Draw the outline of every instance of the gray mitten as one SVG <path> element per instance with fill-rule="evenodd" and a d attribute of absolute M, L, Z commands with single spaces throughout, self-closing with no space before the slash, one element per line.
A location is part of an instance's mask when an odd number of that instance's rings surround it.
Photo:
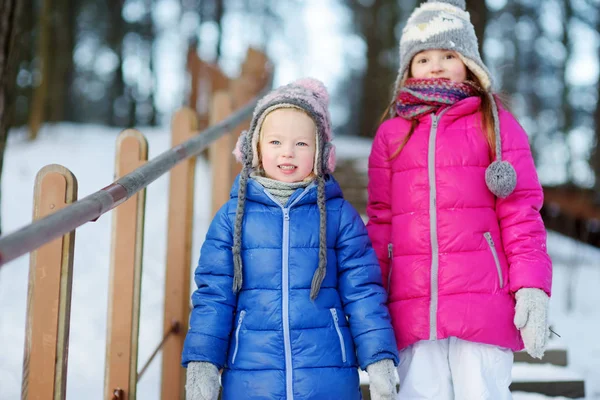
<path fill-rule="evenodd" d="M 369 376 L 369 386 L 371 398 L 373 400 L 391 400 L 395 399 L 396 393 L 396 373 L 394 364 L 391 359 L 384 359 L 368 365 L 366 369 Z"/>
<path fill-rule="evenodd" d="M 514 322 L 515 326 L 520 330 L 521 334 L 526 350 L 532 357 L 540 359 L 543 357 L 546 348 L 549 335 L 548 312 L 549 296 L 543 291 L 536 288 L 522 288 L 516 292 L 516 304 Z"/>
<path fill-rule="evenodd" d="M 187 367 L 186 396 L 187 400 L 217 400 L 219 393 L 220 385 L 219 376 L 219 372 L 217 368 L 214 364 L 207 362 L 190 362 Z"/>

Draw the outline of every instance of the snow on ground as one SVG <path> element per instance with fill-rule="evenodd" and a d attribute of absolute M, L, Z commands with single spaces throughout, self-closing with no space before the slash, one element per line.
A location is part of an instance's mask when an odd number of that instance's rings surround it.
<path fill-rule="evenodd" d="M 78 179 L 80 199 L 113 182 L 114 160 L 114 144 L 119 130 L 91 125 L 58 124 L 44 127 L 38 140 L 32 143 L 25 142 L 25 132 L 18 130 L 11 132 L 6 153 L 2 183 L 2 227 L 4 233 L 9 233 L 31 222 L 34 177 L 40 168 L 51 163 L 59 163 L 70 169 Z M 105 351 L 111 215 L 107 214 L 77 230 L 75 249 L 67 395 L 68 399 L 102 399 Z M 555 264 L 551 320 L 554 330 L 563 337 L 552 345 L 567 348 L 572 372 L 586 378 L 587 399 L 600 399 L 600 343 L 597 339 L 600 326 L 600 289 L 600 251 L 555 234 L 549 234 L 548 248 Z M 140 330 L 139 369 L 143 365 L 161 339 L 166 231 L 168 177 L 164 176 L 151 184 L 147 190 L 144 257 Z M 29 257 L 24 256 L 0 268 L 0 398 L 4 400 L 20 399 Z M 210 177 L 208 165 L 201 158 L 197 161 L 192 269 L 209 221 L 209 199 Z M 160 375 L 160 355 L 138 383 L 138 399 L 159 399 Z M 337 137 L 336 141 L 338 158 L 367 157 L 371 143 L 365 139 Z M 170 141 L 167 128 L 140 129 L 149 140 L 149 157 L 153 158 L 168 148 Z M 518 400 L 540 400 L 543 396 L 518 393 L 514 398 Z"/>

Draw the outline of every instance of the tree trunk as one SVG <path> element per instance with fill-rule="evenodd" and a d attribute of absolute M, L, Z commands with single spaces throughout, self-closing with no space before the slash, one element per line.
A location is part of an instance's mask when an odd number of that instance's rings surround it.
<path fill-rule="evenodd" d="M 46 98 L 46 121 L 53 122 L 63 121 L 67 120 L 72 121 L 76 117 L 68 114 L 72 109 L 70 101 L 70 90 L 73 80 L 74 69 L 73 56 L 75 41 L 77 4 L 72 0 L 54 0 L 53 10 L 54 10 L 51 21 L 52 52 L 52 56 L 48 61 L 48 92 Z"/>
<path fill-rule="evenodd" d="M 478 41 L 479 50 L 483 57 L 483 45 L 485 37 L 485 31 L 488 21 L 489 15 L 487 7 L 485 1 L 479 0 L 467 0 L 466 5 L 471 17 L 471 22 L 473 23 Z"/>
<path fill-rule="evenodd" d="M 11 123 L 10 119 L 9 104 L 14 104 L 13 91 L 15 83 L 17 52 L 16 40 L 19 30 L 19 19 L 22 9 L 22 0 L 3 0 L 0 4 L 0 183 L 2 174 L 3 160 L 8 133 Z"/>
<path fill-rule="evenodd" d="M 569 27 L 571 23 L 573 12 L 571 0 L 563 0 L 563 10 L 564 14 L 562 26 L 564 27 L 561 41 L 566 52 L 563 64 L 559 67 L 558 76 L 562 77 L 562 93 L 561 110 L 563 115 L 562 122 L 559 127 L 563 134 L 564 145 L 568 148 L 567 139 L 569 133 L 574 127 L 574 112 L 569 100 L 570 96 L 570 87 L 566 80 L 566 72 L 567 62 L 571 59 L 573 44 L 569 34 Z M 573 162 L 571 152 L 568 151 L 569 156 L 566 162 L 567 176 L 567 183 L 574 183 Z"/>
<path fill-rule="evenodd" d="M 125 36 L 126 30 L 125 22 L 122 17 L 122 12 L 123 2 L 116 0 L 110 0 L 108 3 L 108 16 L 110 23 L 106 42 L 112 51 L 114 51 L 118 59 L 114 76 L 106 94 L 109 101 L 108 107 L 108 123 L 113 126 L 135 126 L 135 121 L 131 103 L 134 101 L 131 95 L 130 91 L 126 90 L 123 72 L 123 41 Z M 116 107 L 122 108 L 127 107 L 127 113 L 119 112 L 115 112 Z"/>
<path fill-rule="evenodd" d="M 42 0 L 42 6 L 39 21 L 39 26 L 37 34 L 37 53 L 36 58 L 40 81 L 34 89 L 31 104 L 31 109 L 29 117 L 29 140 L 35 140 L 41 126 L 45 119 L 45 112 L 46 98 L 48 89 L 49 73 L 49 52 L 50 38 L 51 0 Z"/>
<path fill-rule="evenodd" d="M 214 20 L 218 27 L 218 38 L 216 46 L 216 58 L 214 62 L 218 63 L 221 57 L 221 47 L 223 31 L 223 27 L 224 5 L 224 0 L 215 0 L 215 13 Z"/>
<path fill-rule="evenodd" d="M 595 177 L 594 192 L 594 203 L 600 206 L 600 78 L 597 84 L 597 94 L 596 107 L 594 115 L 595 127 L 595 147 L 593 156 L 592 161 L 592 166 L 594 173 Z M 600 31 L 600 19 L 597 24 L 597 31 Z M 600 63 L 600 50 L 598 56 L 598 60 Z"/>
<path fill-rule="evenodd" d="M 395 35 L 395 28 L 400 16 L 400 11 L 395 1 L 385 1 L 381 0 L 374 2 L 370 7 L 354 2 L 351 7 L 359 32 L 365 41 L 367 50 L 366 57 L 366 68 L 362 77 L 360 99 L 356 108 L 359 112 L 357 118 L 358 136 L 373 137 L 381 116 L 389 104 L 392 92 L 392 86 L 397 74 L 398 41 Z M 388 61 L 393 56 L 394 62 Z"/>

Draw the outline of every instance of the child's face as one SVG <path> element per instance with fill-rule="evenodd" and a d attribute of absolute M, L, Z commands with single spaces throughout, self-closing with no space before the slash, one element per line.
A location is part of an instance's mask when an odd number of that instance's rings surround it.
<path fill-rule="evenodd" d="M 259 144 L 261 162 L 267 178 L 289 183 L 302 181 L 312 173 L 314 164 L 316 147 L 316 127 L 314 121 L 303 112 L 294 109 L 282 108 L 268 114 L 262 125 Z"/>
<path fill-rule="evenodd" d="M 410 67 L 412 77 L 421 79 L 428 78 L 445 78 L 455 82 L 464 82 L 467 77 L 467 68 L 456 52 L 448 50 L 433 49 L 423 51 L 416 54 L 412 59 Z"/>

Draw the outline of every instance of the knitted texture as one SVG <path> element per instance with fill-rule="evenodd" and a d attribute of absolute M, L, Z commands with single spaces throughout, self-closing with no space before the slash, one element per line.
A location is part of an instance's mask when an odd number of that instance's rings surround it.
<path fill-rule="evenodd" d="M 422 115 L 437 111 L 439 108 L 453 104 L 467 97 L 475 96 L 479 93 L 474 83 L 469 81 L 459 83 L 446 79 L 420 79 L 410 78 L 405 83 L 399 92 L 396 103 L 397 115 L 406 119 L 415 119 Z"/>
<path fill-rule="evenodd" d="M 492 109 L 496 150 L 494 163 L 489 166 L 485 173 L 487 186 L 492 193 L 501 198 L 507 197 L 516 188 L 516 174 L 513 166 L 506 162 L 502 161 L 502 147 L 497 105 L 495 98 L 492 93 L 493 81 L 488 69 L 483 62 L 479 52 L 478 41 L 469 14 L 466 10 L 466 2 L 462 0 L 428 0 L 415 9 L 409 18 L 403 30 L 399 46 L 400 61 L 398 73 L 394 85 L 393 102 L 402 96 L 403 87 L 411 83 L 408 78 L 410 67 L 413 57 L 421 51 L 437 49 L 455 51 L 465 65 L 478 79 L 482 86 L 481 95 L 489 98 Z M 422 99 L 423 103 L 418 107 L 414 104 L 410 112 L 400 107 L 394 107 L 390 108 L 391 117 L 398 115 L 410 119 L 427 112 L 436 111 L 430 109 L 426 99 Z M 447 95 L 446 89 L 442 89 L 441 97 Z"/>
<path fill-rule="evenodd" d="M 400 63 L 395 86 L 396 92 L 408 75 L 408 72 L 412 58 L 421 51 L 433 49 L 439 49 L 456 51 L 465 64 L 479 79 L 485 90 L 490 90 L 492 86 L 492 78 L 479 53 L 478 42 L 473 25 L 470 21 L 470 16 L 466 9 L 464 1 L 434 0 L 429 0 L 413 11 L 403 30 L 399 47 Z M 393 93 L 395 98 L 397 93 Z"/>
<path fill-rule="evenodd" d="M 219 373 L 216 366 L 208 362 L 190 362 L 187 367 L 186 380 L 186 396 L 187 400 L 217 400 L 219 394 L 220 386 Z"/>
<path fill-rule="evenodd" d="M 288 183 L 275 180 L 262 176 L 256 172 L 253 172 L 250 177 L 254 179 L 259 183 L 273 195 L 282 206 L 286 205 L 288 200 L 295 191 L 300 188 L 306 188 L 312 181 L 312 179 L 299 182 Z"/>
<path fill-rule="evenodd" d="M 316 148 L 313 172 L 316 177 L 317 187 L 317 202 L 320 214 L 319 233 L 320 242 L 319 255 L 319 264 L 313 278 L 311 287 L 310 298 L 314 300 L 317 296 L 326 273 L 327 257 L 326 228 L 326 211 L 324 181 L 326 175 L 332 173 L 335 168 L 335 147 L 331 142 L 333 138 L 331 123 L 328 107 L 329 101 L 329 95 L 324 85 L 318 80 L 311 78 L 304 78 L 283 86 L 272 91 L 259 101 L 254 111 L 249 130 L 241 133 L 233 153 L 242 166 L 240 176 L 233 245 L 234 274 L 233 289 L 236 294 L 242 289 L 243 281 L 241 250 L 241 240 L 246 188 L 250 174 L 260 166 L 258 147 L 261 127 L 266 117 L 269 113 L 281 108 L 295 108 L 301 110 L 314 120 L 316 128 Z"/>
<path fill-rule="evenodd" d="M 371 398 L 371 400 L 394 400 L 396 397 L 396 369 L 392 360 L 390 359 L 383 359 L 367 366 L 366 370 L 369 376 L 369 387 Z"/>
<path fill-rule="evenodd" d="M 521 334 L 526 350 L 532 357 L 540 359 L 543 357 L 546 348 L 549 335 L 548 312 L 549 297 L 544 291 L 536 288 L 522 288 L 516 292 L 515 296 L 516 300 L 516 304 L 514 322 L 515 326 L 520 330 Z"/>

